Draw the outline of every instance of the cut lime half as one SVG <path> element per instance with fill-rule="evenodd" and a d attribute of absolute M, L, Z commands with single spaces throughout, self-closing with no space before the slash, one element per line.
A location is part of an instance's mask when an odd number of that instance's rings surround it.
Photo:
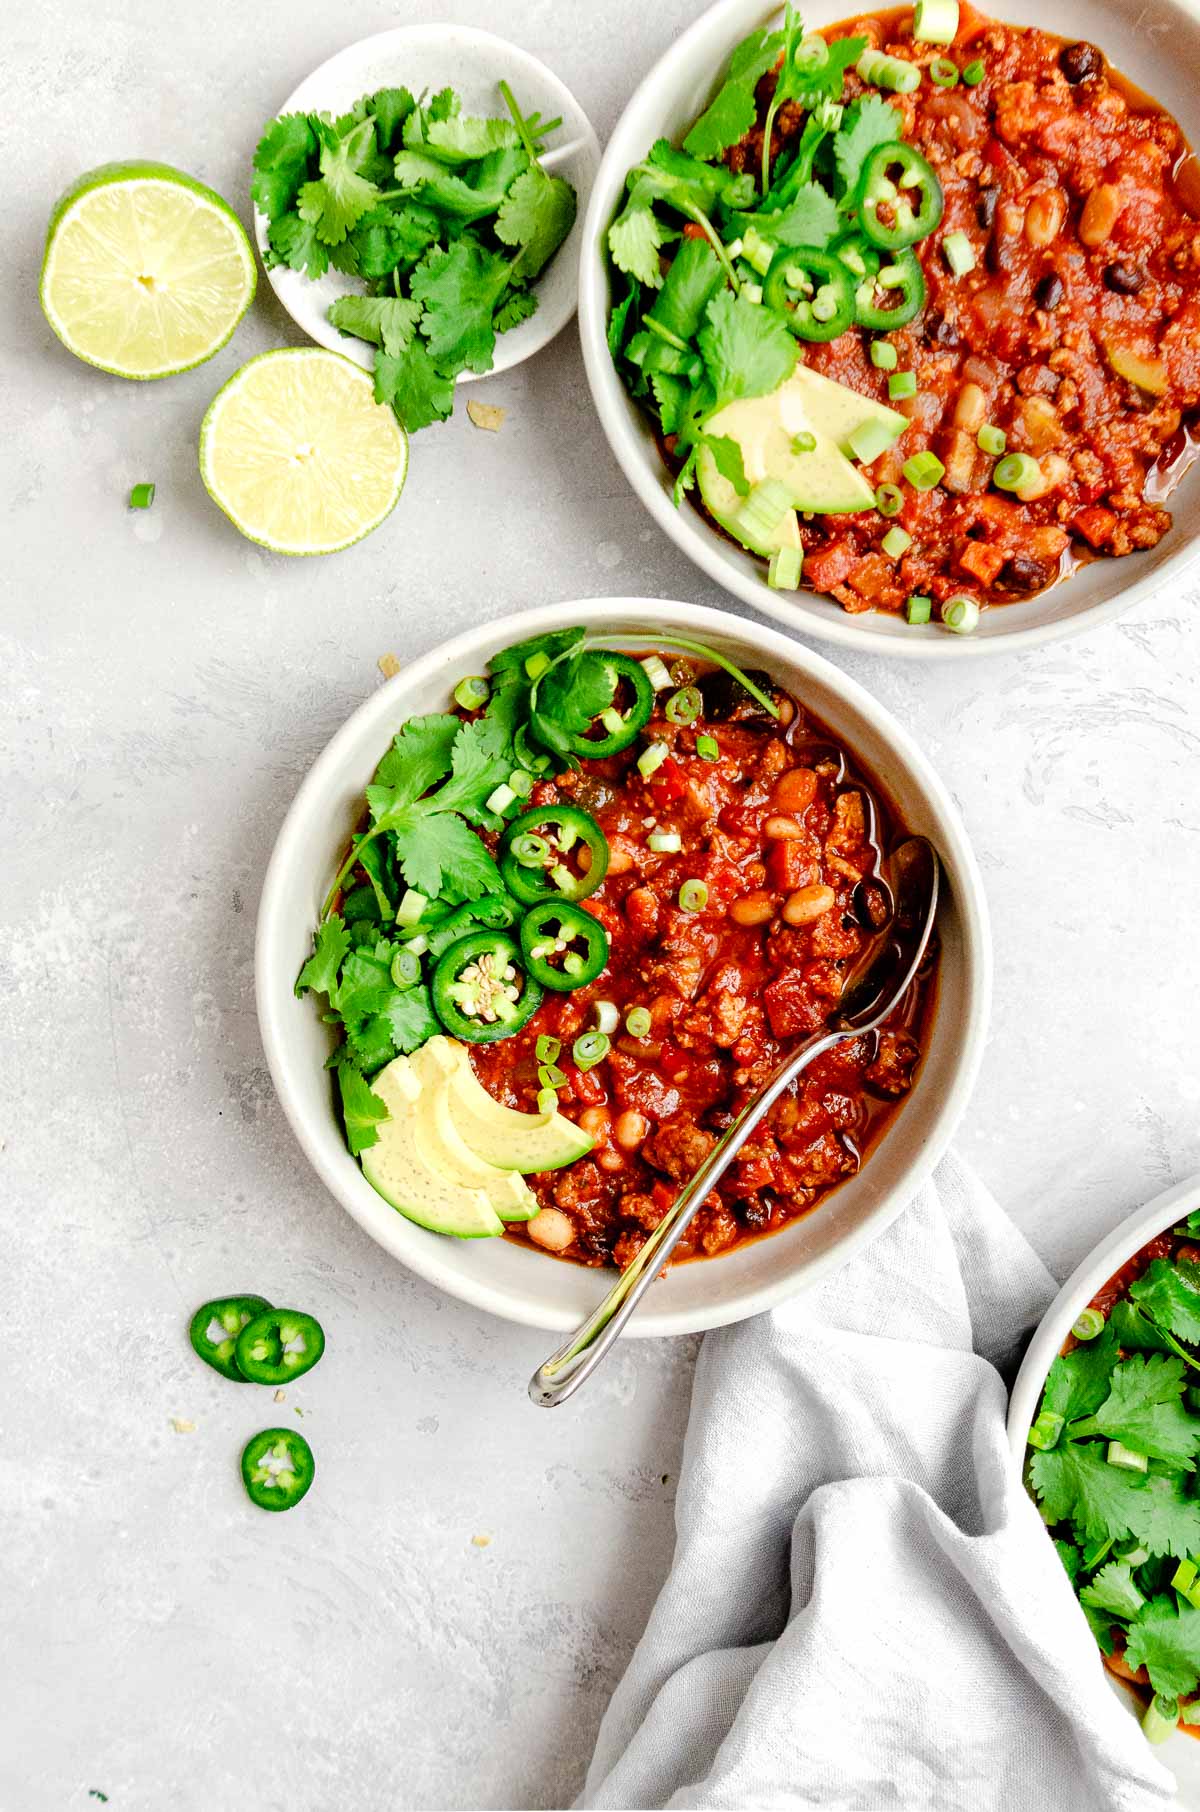
<path fill-rule="evenodd" d="M 350 546 L 379 525 L 399 500 L 407 469 L 408 439 L 392 410 L 375 402 L 372 376 L 343 356 L 319 348 L 280 349 L 259 355 L 240 368 L 216 396 L 202 422 L 199 466 L 208 491 L 243 534 L 274 551 L 295 556 L 328 553 Z"/>
<path fill-rule="evenodd" d="M 40 282 L 40 302 L 53 331 L 74 355 L 112 374 L 142 380 L 172 375 L 204 363 L 228 340 L 255 294 L 255 264 L 247 236 L 233 211 L 216 193 L 169 165 L 130 162 L 106 165 L 85 174 L 60 199 L 50 220 Z"/>

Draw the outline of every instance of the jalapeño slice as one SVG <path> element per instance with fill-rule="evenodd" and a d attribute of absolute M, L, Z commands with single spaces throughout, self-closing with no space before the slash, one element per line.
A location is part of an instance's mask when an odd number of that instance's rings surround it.
<path fill-rule="evenodd" d="M 270 1385 L 283 1384 L 302 1375 L 316 1365 L 324 1352 L 325 1338 L 319 1323 L 311 1315 L 288 1309 L 269 1309 L 247 1324 L 238 1337 L 235 1350 L 236 1362 L 244 1377 L 251 1382 Z"/>
<path fill-rule="evenodd" d="M 272 1306 L 258 1295 L 242 1295 L 208 1301 L 193 1315 L 189 1329 L 189 1337 L 194 1350 L 203 1361 L 227 1378 L 237 1382 L 248 1381 L 236 1363 L 235 1352 L 237 1338 L 245 1327 Z"/>
<path fill-rule="evenodd" d="M 308 1442 L 295 1430 L 277 1427 L 264 1430 L 249 1441 L 241 1455 L 241 1469 L 245 1490 L 253 1503 L 267 1511 L 285 1511 L 299 1503 L 311 1486 L 315 1473 L 315 1460 Z"/>
<path fill-rule="evenodd" d="M 573 734 L 570 739 L 572 752 L 582 756 L 601 758 L 616 754 L 630 745 L 651 717 L 654 701 L 654 689 L 648 676 L 639 662 L 619 653 L 599 650 L 586 658 L 600 667 L 611 684 L 613 703 L 595 719 L 589 730 L 581 735 Z M 632 700 L 623 711 L 617 708 L 617 699 L 623 681 L 632 689 Z"/>
<path fill-rule="evenodd" d="M 543 1000 L 542 988 L 526 969 L 519 945 L 509 934 L 484 931 L 457 940 L 439 959 L 431 980 L 431 997 L 435 1012 L 448 1033 L 470 1043 L 491 1043 L 516 1034 L 528 1021 Z"/>
<path fill-rule="evenodd" d="M 821 342 L 833 340 L 852 324 L 854 304 L 853 278 L 845 263 L 834 254 L 807 247 L 783 247 L 774 255 L 764 283 L 763 303 L 783 314 L 793 334 L 806 341 Z"/>
<path fill-rule="evenodd" d="M 870 155 L 865 164 L 856 203 L 861 229 L 868 240 L 887 251 L 909 247 L 928 236 L 942 220 L 943 192 L 936 173 L 921 153 L 903 140 L 878 146 Z"/>
<path fill-rule="evenodd" d="M 609 846 L 600 825 L 587 812 L 564 802 L 532 808 L 510 823 L 499 848 L 499 868 L 509 894 L 526 906 L 547 898 L 576 901 L 588 896 L 600 885 L 608 868 Z M 587 850 L 586 866 L 579 865 L 579 854 Z"/>
<path fill-rule="evenodd" d="M 609 939 L 603 926 L 584 909 L 569 902 L 546 899 L 533 907 L 521 922 L 520 937 L 528 975 L 542 986 L 560 992 L 581 988 L 597 978 L 605 968 L 609 955 Z"/>
<path fill-rule="evenodd" d="M 857 325 L 869 330 L 885 332 L 910 322 L 923 306 L 926 296 L 925 279 L 916 255 L 909 249 L 896 250 L 874 273 L 869 272 L 855 285 L 854 316 Z"/>

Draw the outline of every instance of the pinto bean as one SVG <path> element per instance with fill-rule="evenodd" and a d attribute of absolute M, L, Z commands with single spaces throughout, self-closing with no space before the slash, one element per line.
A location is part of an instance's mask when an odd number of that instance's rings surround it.
<path fill-rule="evenodd" d="M 633 1151 L 638 1149 L 644 1141 L 649 1131 L 650 1124 L 644 1115 L 634 1110 L 626 1110 L 619 1115 L 614 1125 L 613 1131 L 616 1144 L 626 1151 Z"/>
<path fill-rule="evenodd" d="M 795 819 L 789 816 L 773 815 L 766 819 L 763 829 L 765 837 L 769 840 L 796 840 L 804 835 L 803 829 Z"/>
<path fill-rule="evenodd" d="M 793 926 L 807 925 L 824 916 L 836 904 L 836 896 L 832 888 L 824 884 L 814 883 L 794 891 L 784 903 L 782 915 L 786 923 Z"/>
<path fill-rule="evenodd" d="M 729 907 L 729 916 L 737 924 L 746 927 L 761 925 L 770 921 L 776 916 L 776 905 L 773 896 L 765 891 L 758 891 L 741 896 Z"/>
<path fill-rule="evenodd" d="M 1078 239 L 1085 245 L 1092 248 L 1098 247 L 1109 238 L 1121 211 L 1122 203 L 1121 191 L 1116 184 L 1102 182 L 1088 197 L 1083 207 L 1078 228 Z"/>
<path fill-rule="evenodd" d="M 986 417 L 986 399 L 983 391 L 978 384 L 967 382 L 960 387 L 955 405 L 953 418 L 955 426 L 969 433 L 975 433 L 984 424 Z"/>
<path fill-rule="evenodd" d="M 579 1115 L 578 1122 L 581 1128 L 599 1141 L 603 1141 L 607 1136 L 609 1125 L 609 1115 L 605 1108 L 598 1106 L 590 1106 Z"/>
<path fill-rule="evenodd" d="M 574 1224 L 568 1216 L 556 1208 L 544 1208 L 527 1223 L 526 1232 L 531 1239 L 548 1251 L 562 1252 L 573 1242 L 575 1235 Z"/>
<path fill-rule="evenodd" d="M 1025 237 L 1030 245 L 1041 248 L 1051 245 L 1060 233 L 1066 214 L 1066 199 L 1061 190 L 1056 188 L 1041 192 L 1033 197 L 1026 212 L 1024 227 Z"/>
<path fill-rule="evenodd" d="M 787 812 L 804 811 L 813 801 L 818 789 L 817 776 L 811 768 L 797 767 L 782 773 L 775 783 L 772 793 L 772 803 L 782 811 Z"/>

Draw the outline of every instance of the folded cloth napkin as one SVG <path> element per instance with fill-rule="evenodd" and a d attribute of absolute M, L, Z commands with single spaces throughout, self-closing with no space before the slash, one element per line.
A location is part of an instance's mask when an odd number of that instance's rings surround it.
<path fill-rule="evenodd" d="M 887 1233 L 821 1286 L 772 1313 L 707 1335 L 699 1358 L 677 1507 L 677 1547 L 671 1572 L 602 1726 L 580 1806 L 591 1808 L 723 1807 L 923 1812 L 1147 1812 L 1172 1804 L 1175 1783 L 1115 1699 L 1056 1553 L 1008 1463 L 1003 1378 L 1054 1291 L 1052 1278 L 976 1178 L 952 1157 Z"/>

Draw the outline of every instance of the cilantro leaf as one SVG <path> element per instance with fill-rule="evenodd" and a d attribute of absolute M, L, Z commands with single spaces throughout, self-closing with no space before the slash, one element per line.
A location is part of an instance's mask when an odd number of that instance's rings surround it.
<path fill-rule="evenodd" d="M 347 1030 L 345 1040 L 338 1053 L 339 1059 L 348 1063 L 368 1077 L 372 1076 L 392 1060 L 397 1053 L 389 1021 L 385 1013 L 379 1011 Z"/>
<path fill-rule="evenodd" d="M 827 246 L 839 230 L 840 223 L 836 205 L 825 189 L 815 182 L 809 182 L 800 186 L 790 204 L 777 214 L 764 218 L 760 227 L 763 233 L 780 244 L 790 246 L 809 246 L 821 249 Z"/>
<path fill-rule="evenodd" d="M 1200 1267 L 1183 1262 L 1173 1264 L 1162 1258 L 1154 1260 L 1142 1277 L 1130 1286 L 1129 1295 L 1162 1326 L 1185 1341 L 1200 1343 Z"/>
<path fill-rule="evenodd" d="M 491 369 L 495 340 L 493 317 L 495 306 L 508 283 L 509 267 L 505 259 L 487 249 L 471 235 L 464 235 L 447 250 L 432 250 L 413 275 L 410 286 L 413 299 L 424 307 L 420 326 L 429 346 L 430 355 L 439 372 L 451 377 L 465 368 L 481 373 Z"/>
<path fill-rule="evenodd" d="M 374 776 L 374 787 L 389 789 L 391 805 L 407 805 L 418 798 L 450 772 L 454 742 L 462 725 L 454 714 L 444 713 L 409 719 L 394 739 L 392 746 L 379 763 Z M 380 815 L 373 808 L 373 817 Z"/>
<path fill-rule="evenodd" d="M 456 811 L 474 822 L 482 822 L 494 828 L 497 822 L 495 815 L 486 810 L 484 801 L 503 777 L 504 736 L 501 727 L 495 720 L 485 716 L 460 725 L 452 750 L 450 777 L 429 802 L 430 808 L 439 812 Z"/>
<path fill-rule="evenodd" d="M 252 180 L 251 192 L 254 203 L 272 222 L 291 208 L 300 185 L 306 174 L 310 157 L 316 154 L 318 142 L 308 116 L 296 113 L 281 116 L 269 123 L 258 144 L 253 160 L 255 174 Z"/>
<path fill-rule="evenodd" d="M 343 920 L 338 914 L 331 914 L 320 926 L 316 934 L 313 953 L 302 967 L 295 984 L 295 992 L 298 998 L 308 989 L 331 996 L 336 986 L 338 970 L 349 949 L 350 937 Z"/>
<path fill-rule="evenodd" d="M 620 303 L 613 307 L 610 314 L 607 333 L 607 343 L 610 354 L 616 361 L 624 348 L 627 330 L 632 324 L 630 316 L 639 308 L 641 285 L 636 279 L 631 279 L 628 291 Z"/>
<path fill-rule="evenodd" d="M 318 120 L 320 180 L 306 182 L 299 190 L 297 208 L 302 219 L 313 225 L 320 240 L 327 245 L 339 244 L 355 224 L 378 200 L 380 192 L 376 184 L 360 173 L 361 163 L 375 150 L 375 129 L 373 120 L 363 120 L 343 137 L 337 136 L 331 127 Z"/>
<path fill-rule="evenodd" d="M 739 496 L 748 496 L 750 489 L 750 484 L 745 472 L 740 444 L 730 436 L 706 436 L 703 443 L 711 453 L 722 477 L 732 484 Z"/>
<path fill-rule="evenodd" d="M 1078 1549 L 1074 1544 L 1062 1539 L 1055 1539 L 1054 1545 L 1069 1577 L 1074 1584 L 1080 1569 L 1082 1558 Z"/>
<path fill-rule="evenodd" d="M 400 421 L 410 433 L 450 416 L 453 408 L 454 379 L 438 370 L 423 339 L 415 338 L 401 358 L 381 351 L 377 353 L 375 363 L 375 400 L 393 406 Z"/>
<path fill-rule="evenodd" d="M 314 225 L 301 219 L 298 214 L 290 212 L 280 216 L 271 223 L 268 234 L 268 264 L 283 265 L 296 270 L 301 270 L 314 281 L 324 274 L 329 264 L 329 249 L 319 240 Z"/>
<path fill-rule="evenodd" d="M 1144 1596 L 1134 1581 L 1131 1569 L 1125 1563 L 1113 1561 L 1101 1568 L 1079 1594 L 1081 1601 L 1125 1620 L 1135 1617 L 1145 1602 Z"/>
<path fill-rule="evenodd" d="M 394 826 L 398 859 L 407 883 L 432 898 L 443 896 L 457 900 L 476 899 L 486 894 L 504 891 L 498 868 L 479 837 L 453 812 L 433 813 L 416 804 L 405 811 Z"/>
<path fill-rule="evenodd" d="M 376 91 L 365 100 L 365 113 L 374 119 L 378 151 L 385 154 L 392 151 L 397 134 L 416 107 L 416 102 L 411 92 L 405 87 L 386 87 Z"/>
<path fill-rule="evenodd" d="M 345 958 L 336 990 L 329 996 L 331 1006 L 349 1023 L 360 1021 L 381 1010 L 394 988 L 391 978 L 392 946 L 385 940 L 379 939 L 370 950 L 364 947 L 353 951 Z"/>
<path fill-rule="evenodd" d="M 683 141 L 684 151 L 700 159 L 716 159 L 726 150 L 740 141 L 752 128 L 756 120 L 755 80 L 747 80 L 745 76 L 735 77 L 731 74 L 713 101 L 692 127 Z"/>
<path fill-rule="evenodd" d="M 494 318 L 494 326 L 497 334 L 509 331 L 522 321 L 531 317 L 538 309 L 538 298 L 530 292 L 520 289 L 511 289 L 501 300 Z"/>
<path fill-rule="evenodd" d="M 1081 1603 L 1081 1607 L 1101 1653 L 1107 1656 L 1113 1653 L 1114 1648 L 1112 1619 L 1110 1615 L 1092 1606 Z"/>
<path fill-rule="evenodd" d="M 1113 1307 L 1109 1316 L 1109 1324 L 1119 1347 L 1127 1351 L 1172 1351 L 1170 1340 L 1136 1304 L 1122 1297 Z"/>
<path fill-rule="evenodd" d="M 579 653 L 549 669 L 538 682 L 536 694 L 537 710 L 568 735 L 582 735 L 597 717 L 613 703 L 616 677 L 601 657 L 591 653 Z"/>
<path fill-rule="evenodd" d="M 664 435 L 677 432 L 691 393 L 686 379 L 660 372 L 650 372 L 649 383 L 658 407 L 661 425 Z"/>
<path fill-rule="evenodd" d="M 664 283 L 645 319 L 683 343 L 693 340 L 703 321 L 708 304 L 725 283 L 724 272 L 711 246 L 704 240 L 689 238 L 683 240 L 666 276 Z"/>
<path fill-rule="evenodd" d="M 836 169 L 842 185 L 843 206 L 848 206 L 857 191 L 863 166 L 871 152 L 879 146 L 900 140 L 904 128 L 901 113 L 880 96 L 872 94 L 856 100 L 847 110 L 833 146 Z"/>
<path fill-rule="evenodd" d="M 515 668 L 524 671 L 529 660 L 543 654 L 550 662 L 578 647 L 585 640 L 586 632 L 582 627 L 549 632 L 527 639 L 495 653 L 488 662 L 491 672 L 496 675 Z"/>
<path fill-rule="evenodd" d="M 710 302 L 698 341 L 713 392 L 713 413 L 739 398 L 769 394 L 786 380 L 796 364 L 796 343 L 781 315 L 724 290 Z"/>
<path fill-rule="evenodd" d="M 1110 1378 L 1117 1356 L 1115 1336 L 1110 1324 L 1095 1341 L 1078 1344 L 1069 1354 L 1057 1356 L 1050 1368 L 1041 1407 L 1060 1415 L 1068 1422 L 1096 1411 L 1108 1395 Z"/>
<path fill-rule="evenodd" d="M 1189 1605 L 1177 1606 L 1170 1595 L 1160 1594 L 1149 1600 L 1129 1629 L 1125 1657 L 1130 1667 L 1147 1667 L 1154 1690 L 1171 1698 L 1194 1692 L 1200 1680 L 1200 1611 Z"/>
<path fill-rule="evenodd" d="M 346 243 L 353 253 L 354 273 L 371 280 L 389 276 L 398 268 L 410 269 L 439 238 L 442 224 L 433 210 L 415 202 L 407 202 L 399 206 L 382 206 L 371 209 L 361 217 Z"/>
<path fill-rule="evenodd" d="M 390 923 L 394 919 L 396 904 L 395 881 L 388 868 L 386 850 L 381 842 L 366 839 L 358 847 L 358 859 L 367 876 L 378 907 L 380 918 Z"/>
<path fill-rule="evenodd" d="M 516 266 L 523 280 L 532 281 L 543 269 L 571 231 L 576 215 L 577 202 L 574 188 L 562 178 L 549 176 L 535 165 L 517 177 L 500 208 L 493 226 L 497 236 L 504 244 L 521 247 Z"/>
<path fill-rule="evenodd" d="M 427 126 L 424 135 L 424 144 L 430 154 L 449 164 L 474 162 L 497 150 L 517 147 L 520 141 L 515 127 L 509 120 L 458 115 L 447 119 L 434 119 Z"/>
<path fill-rule="evenodd" d="M 346 296 L 335 301 L 328 310 L 328 319 L 340 331 L 383 348 L 391 355 L 399 357 L 407 350 L 422 314 L 420 304 L 398 297 Z"/>
<path fill-rule="evenodd" d="M 1107 1464 L 1101 1444 L 1061 1442 L 1055 1449 L 1034 1454 L 1029 1471 L 1047 1523 L 1071 1520 L 1086 1539 L 1092 1541 L 1131 1534 L 1154 1554 L 1188 1555 L 1200 1542 L 1200 1507 L 1182 1494 L 1177 1479 L 1145 1478 Z"/>
<path fill-rule="evenodd" d="M 620 215 L 613 221 L 608 233 L 609 252 L 616 267 L 649 288 L 659 289 L 663 281 L 659 258 L 662 247 L 678 235 L 657 217 L 648 199 L 631 196 Z"/>
<path fill-rule="evenodd" d="M 1093 1417 L 1098 1431 L 1129 1446 L 1132 1450 L 1167 1461 L 1189 1472 L 1194 1469 L 1193 1457 L 1200 1449 L 1200 1420 L 1188 1414 L 1181 1401 L 1184 1384 L 1184 1363 L 1179 1357 L 1156 1354 L 1148 1357 L 1135 1356 L 1118 1365 L 1112 1373 L 1110 1393 Z"/>
<path fill-rule="evenodd" d="M 383 1013 L 398 1051 L 408 1053 L 417 1049 L 442 1030 L 432 1008 L 430 993 L 427 987 L 420 985 L 398 991 Z"/>
<path fill-rule="evenodd" d="M 378 1142 L 377 1124 L 390 1118 L 389 1112 L 381 1099 L 373 1093 L 363 1076 L 351 1064 L 338 1064 L 337 1073 L 348 1147 L 353 1156 Z"/>
<path fill-rule="evenodd" d="M 503 149 L 482 159 L 465 174 L 452 171 L 427 152 L 408 150 L 400 152 L 395 159 L 394 171 L 397 182 L 423 203 L 436 209 L 456 222 L 467 225 L 495 214 L 516 178 L 528 167 L 528 157 L 522 149 Z"/>

